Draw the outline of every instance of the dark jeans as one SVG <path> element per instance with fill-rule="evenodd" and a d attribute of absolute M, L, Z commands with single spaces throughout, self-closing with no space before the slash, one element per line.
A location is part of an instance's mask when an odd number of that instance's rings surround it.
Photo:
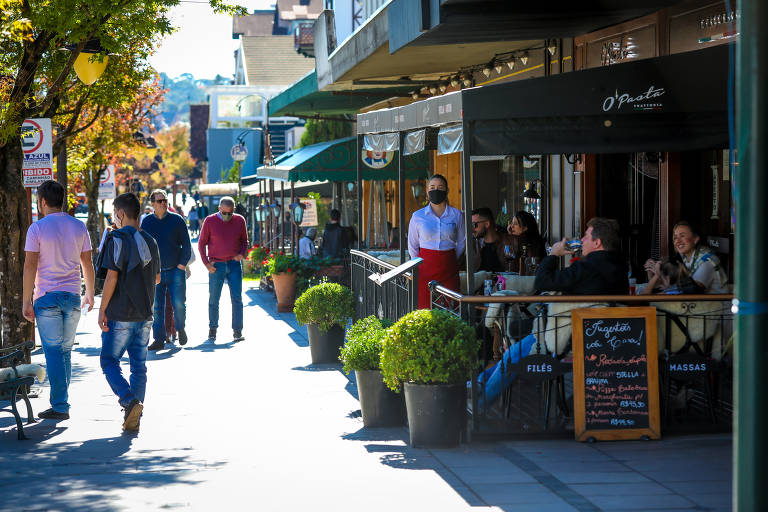
<path fill-rule="evenodd" d="M 232 307 L 232 329 L 235 331 L 241 331 L 243 327 L 242 277 L 242 267 L 240 261 L 230 260 L 226 262 L 214 262 L 215 272 L 209 274 L 209 328 L 218 328 L 219 312 L 219 304 L 223 285 L 226 279 L 229 288 Z"/>
<path fill-rule="evenodd" d="M 166 339 L 165 316 L 165 309 L 166 289 L 169 293 L 174 314 L 174 326 L 177 331 L 183 330 L 185 326 L 186 308 L 185 304 L 186 296 L 186 276 L 184 271 L 177 268 L 161 271 L 161 281 L 156 286 L 155 292 L 154 307 L 153 339 L 162 341 Z"/>

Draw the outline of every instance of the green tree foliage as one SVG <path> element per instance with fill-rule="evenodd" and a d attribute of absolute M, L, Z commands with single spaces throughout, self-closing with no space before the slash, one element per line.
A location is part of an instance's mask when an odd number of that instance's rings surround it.
<path fill-rule="evenodd" d="M 66 140 L 85 130 L 108 109 L 116 109 L 133 98 L 138 90 L 153 74 L 145 60 L 163 37 L 174 31 L 168 16 L 171 7 L 179 4 L 179 0 L 155 0 L 149 1 L 121 0 L 1 0 L 3 4 L 0 16 L 0 52 L 0 179 L 0 268 L 0 276 L 19 276 L 23 273 L 24 240 L 29 221 L 29 209 L 22 184 L 21 126 L 25 118 L 47 117 L 60 126 L 54 148 L 54 154 Z M 14 345 L 32 337 L 31 324 L 23 319 L 18 279 L 0 279 L 0 347 Z M 72 72 L 75 61 L 91 38 L 98 38 L 104 51 L 113 54 L 102 78 L 90 87 L 80 83 Z M 214 11 L 244 15 L 246 10 L 229 6 L 222 0 L 208 0 Z M 91 112 L 90 117 L 83 117 L 83 112 Z M 102 52 L 97 58 L 106 57 Z"/>
<path fill-rule="evenodd" d="M 303 147 L 317 143 L 329 141 L 350 136 L 353 134 L 353 123 L 349 122 L 325 120 L 315 120 L 309 119 L 306 124 L 304 132 L 300 140 L 299 147 Z"/>

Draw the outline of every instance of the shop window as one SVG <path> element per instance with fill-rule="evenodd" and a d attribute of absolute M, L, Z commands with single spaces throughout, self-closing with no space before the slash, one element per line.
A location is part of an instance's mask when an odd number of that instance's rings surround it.
<path fill-rule="evenodd" d="M 503 160 L 500 174 L 499 205 L 497 220 L 498 224 L 505 226 L 514 213 L 521 210 L 527 211 L 534 215 L 541 228 L 544 191 L 541 179 L 542 155 L 528 155 L 524 156 L 510 156 Z"/>

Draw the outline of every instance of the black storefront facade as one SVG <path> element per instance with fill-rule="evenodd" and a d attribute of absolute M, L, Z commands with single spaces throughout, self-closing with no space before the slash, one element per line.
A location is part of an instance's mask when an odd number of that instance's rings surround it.
<path fill-rule="evenodd" d="M 624 226 L 625 253 L 633 252 L 635 266 L 649 256 L 665 256 L 669 249 L 669 228 L 679 219 L 671 218 L 669 210 L 662 211 L 660 198 L 676 197 L 671 202 L 679 204 L 687 192 L 663 177 L 670 166 L 698 155 L 716 155 L 717 171 L 705 165 L 699 170 L 700 181 L 690 187 L 703 195 L 701 184 L 707 184 L 718 202 L 705 215 L 727 217 L 731 204 L 727 186 L 730 179 L 728 95 L 731 46 L 721 45 L 707 49 L 552 76 L 464 90 L 401 107 L 358 115 L 358 134 L 361 139 L 384 133 L 413 133 L 422 130 L 437 131 L 437 150 L 462 152 L 462 211 L 489 205 L 494 211 L 504 207 L 488 193 L 495 175 L 500 174 L 506 160 L 517 158 L 540 162 L 540 191 L 542 198 L 541 230 L 553 242 L 565 236 L 578 236 L 589 217 L 596 215 L 621 218 L 622 203 L 630 207 L 622 198 L 637 191 L 601 188 L 598 176 L 611 176 L 606 170 L 598 172 L 598 160 L 621 161 L 622 171 L 643 165 L 639 186 L 654 190 L 638 201 L 647 221 Z M 707 233 L 729 245 L 731 231 Z M 600 193 L 613 195 L 618 206 L 598 197 Z M 712 198 L 697 198 L 688 202 L 700 204 Z M 466 223 L 467 237 L 471 237 L 470 223 Z"/>

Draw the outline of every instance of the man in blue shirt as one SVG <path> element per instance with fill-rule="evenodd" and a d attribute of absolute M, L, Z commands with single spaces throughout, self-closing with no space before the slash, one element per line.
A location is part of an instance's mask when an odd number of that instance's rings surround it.
<path fill-rule="evenodd" d="M 181 216 L 168 210 L 167 194 L 164 190 L 158 189 L 151 192 L 150 199 L 154 212 L 142 221 L 141 228 L 153 237 L 158 244 L 161 261 L 161 280 L 155 289 L 153 333 L 154 342 L 149 346 L 149 350 L 159 350 L 163 348 L 166 338 L 165 315 L 165 303 L 166 289 L 169 293 L 174 314 L 174 324 L 181 345 L 187 344 L 187 336 L 185 330 L 186 302 L 186 267 L 192 256 L 190 239 L 186 224 Z"/>

